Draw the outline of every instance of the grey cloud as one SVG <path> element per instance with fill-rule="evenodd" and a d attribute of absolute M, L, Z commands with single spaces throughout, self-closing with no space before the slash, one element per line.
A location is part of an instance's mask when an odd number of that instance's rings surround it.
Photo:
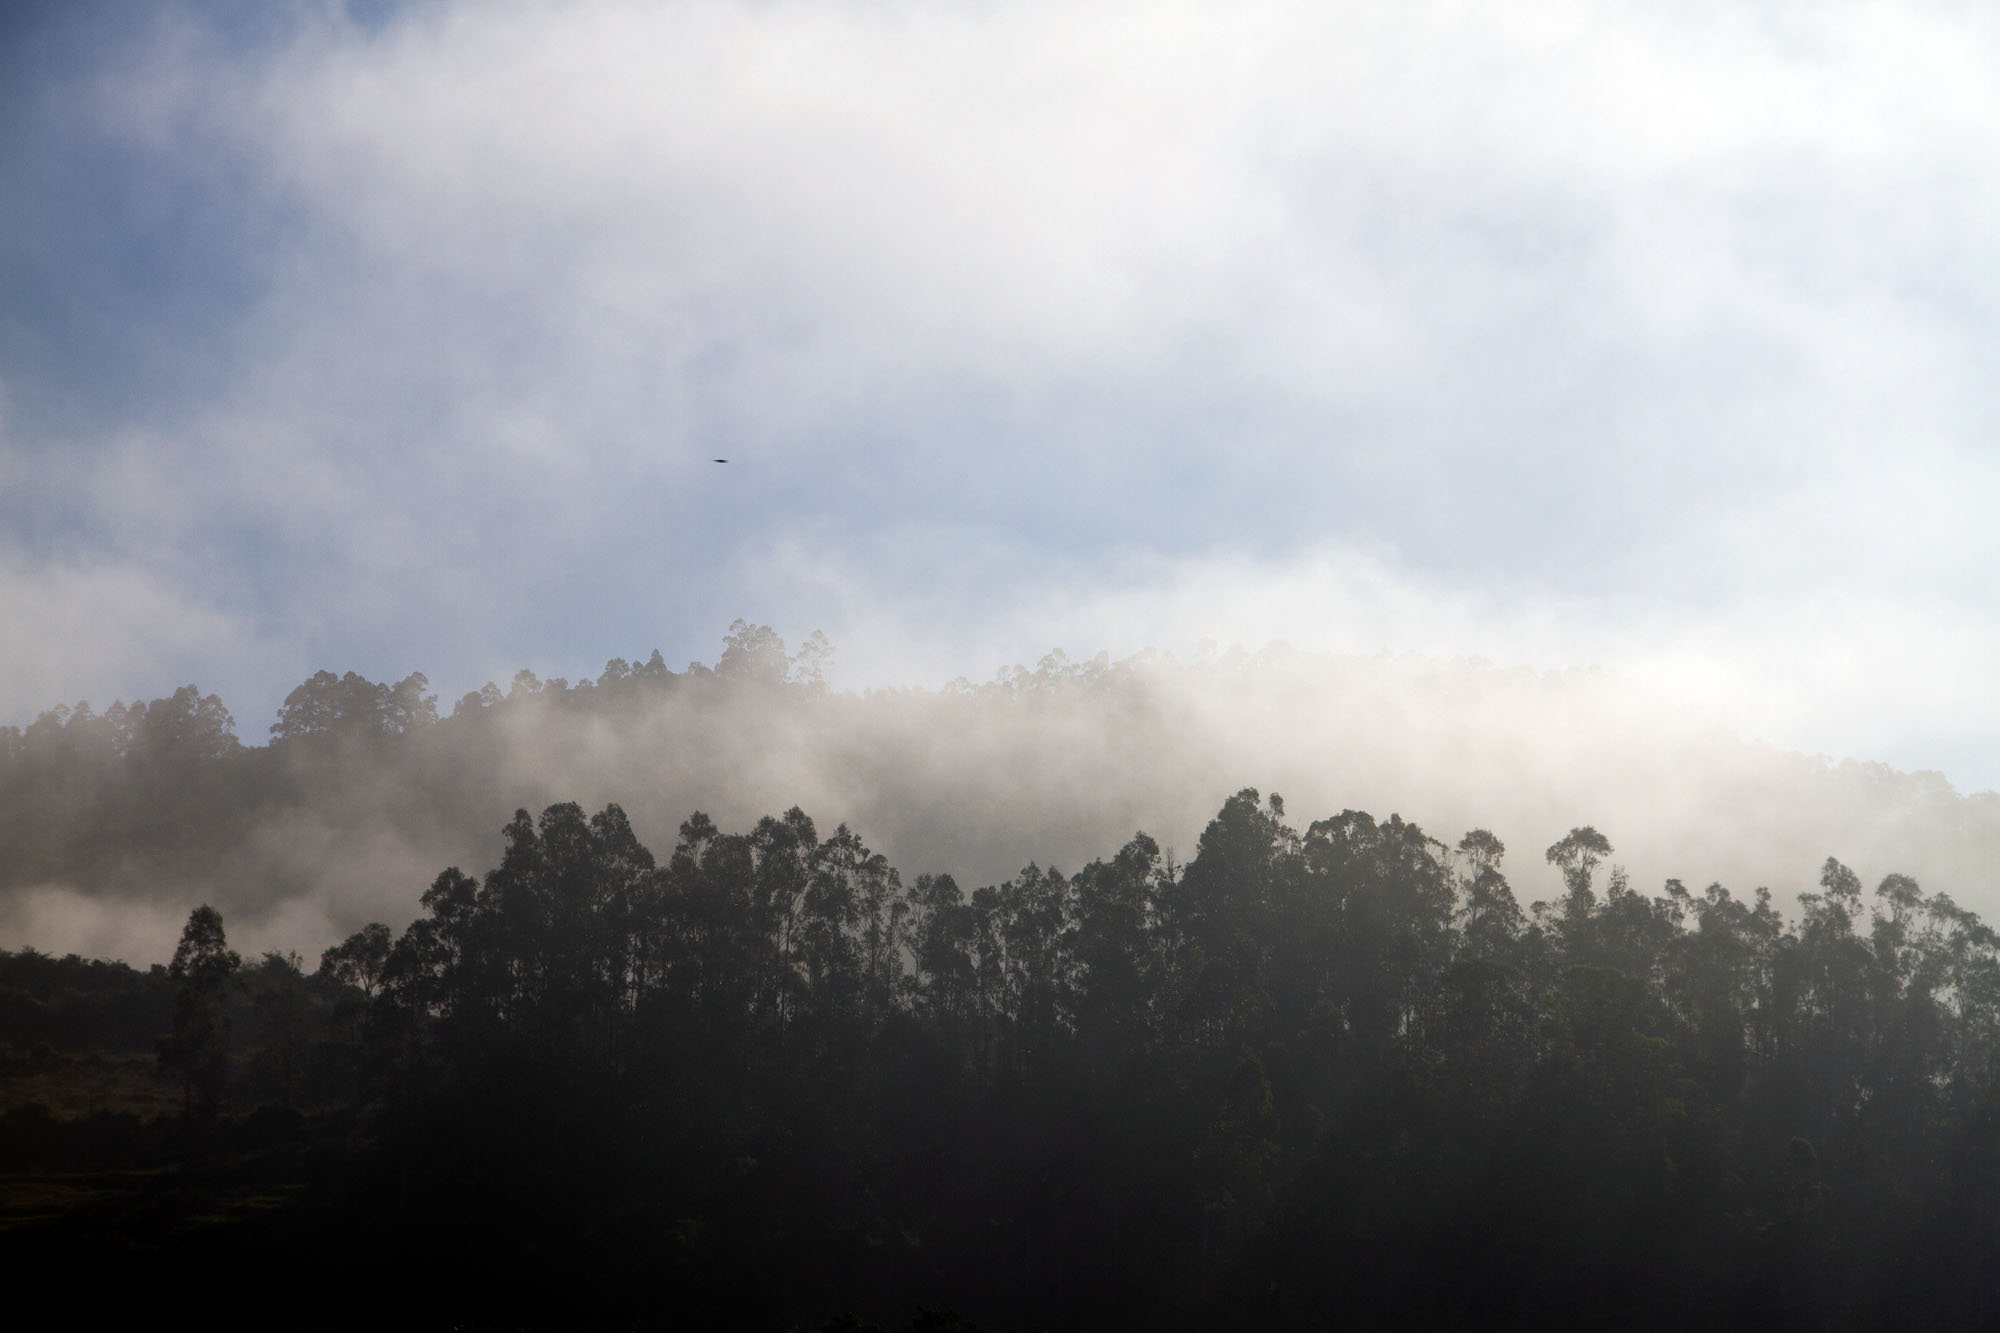
<path fill-rule="evenodd" d="M 1254 12 L 1209 5 L 966 8 L 609 4 L 414 6 L 378 26 L 307 8 L 251 45 L 185 16 L 102 72 L 93 123 L 232 209 L 257 283 L 211 351 L 228 374 L 169 418 L 78 438 L 55 463 L 57 431 L 0 445 L 51 538 L 11 536 L 9 609 L 44 615 L 78 567 L 139 570 L 191 624 L 217 623 L 211 667 L 160 678 L 143 639 L 44 634 L 9 678 L 16 711 L 83 692 L 35 693 L 96 671 L 161 692 L 189 674 L 228 692 L 253 736 L 287 681 L 323 665 L 469 681 L 554 657 L 572 671 L 654 637 L 679 661 L 730 617 L 852 626 L 839 637 L 872 680 L 935 680 L 924 664 L 1019 657 L 1047 643 L 1184 646 L 1206 615 L 1231 639 L 1316 641 L 1315 620 L 1361 614 L 1323 646 L 1422 648 L 1697 680 L 1747 732 L 1814 749 L 1865 744 L 1910 763 L 1947 746 L 1947 706 L 1981 736 L 2000 724 L 1960 679 L 1997 655 L 1981 616 L 1995 481 L 1979 454 L 1993 417 L 1995 84 L 1974 60 L 1991 20 L 1942 7 L 1639 11 L 1376 6 Z M 1377 571 L 1366 614 L 1320 572 L 1333 565 Z M 1787 695 L 1843 712 L 1818 728 Z"/>

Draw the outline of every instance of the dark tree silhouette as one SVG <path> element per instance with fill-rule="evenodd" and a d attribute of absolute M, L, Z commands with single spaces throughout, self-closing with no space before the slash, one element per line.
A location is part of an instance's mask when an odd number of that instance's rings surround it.
<path fill-rule="evenodd" d="M 222 916 L 205 903 L 191 912 L 168 970 L 174 986 L 172 1032 L 159 1041 L 159 1061 L 162 1069 L 177 1075 L 183 1084 L 186 1111 L 191 1117 L 208 1120 L 215 1116 L 227 1081 L 231 1022 L 227 1001 L 229 988 L 242 962 L 238 954 L 227 947 Z"/>

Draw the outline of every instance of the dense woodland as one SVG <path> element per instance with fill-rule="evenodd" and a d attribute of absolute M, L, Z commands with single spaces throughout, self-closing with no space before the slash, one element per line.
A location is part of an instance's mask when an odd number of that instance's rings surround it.
<path fill-rule="evenodd" d="M 1060 690 L 1096 706 L 1134 681 L 1099 659 L 1076 665 L 1053 653 L 1033 672 L 1018 667 L 985 686 L 956 681 L 933 700 L 976 713 L 854 724 L 840 714 L 867 701 L 828 697 L 823 671 L 833 649 L 816 633 L 794 654 L 770 628 L 737 621 L 716 663 L 669 670 L 657 650 L 640 662 L 612 659 L 597 678 L 574 682 L 521 670 L 505 691 L 491 682 L 443 709 L 422 672 L 391 683 L 320 670 L 290 691 L 262 743 L 245 743 L 224 700 L 189 684 L 160 699 L 95 708 L 87 701 L 46 710 L 27 727 L 0 726 L 0 895 L 56 884 L 107 901 L 209 900 L 234 918 L 261 916 L 290 899 L 317 900 L 335 919 L 352 910 L 353 889 L 427 876 L 438 863 L 480 855 L 496 824 L 520 804 L 536 809 L 584 785 L 614 788 L 670 831 L 693 803 L 662 807 L 659 800 L 691 782 L 715 796 L 755 768 L 767 790 L 809 764 L 786 751 L 787 742 L 807 733 L 888 746 L 884 754 L 844 752 L 831 764 L 851 791 L 876 792 L 909 824 L 946 825 L 883 769 L 945 801 L 952 793 L 911 764 L 907 732 L 930 734 L 941 721 L 959 734 L 1005 732 L 1025 705 Z M 1150 723 L 1127 706 L 1102 711 Z M 1010 828 L 995 827 L 987 840 L 1003 841 Z"/>
<path fill-rule="evenodd" d="M 1898 874 L 1873 889 L 1833 859 L 1788 921 L 1766 891 L 1633 887 L 1602 834 L 1582 826 L 1528 859 L 1553 901 L 1518 902 L 1500 839 L 1478 830 L 1448 845 L 1402 819 L 1348 811 L 1298 827 L 1278 797 L 1239 791 L 1182 859 L 1143 833 L 1072 875 L 1038 865 L 977 888 L 933 872 L 906 879 L 845 823 L 828 832 L 797 808 L 729 832 L 695 813 L 656 857 L 620 806 L 540 800 L 505 823 L 498 867 L 472 877 L 492 851 L 442 855 L 399 877 L 384 923 L 331 934 L 320 957 L 237 955 L 228 927 L 288 890 L 271 847 L 378 878 L 366 849 L 393 833 L 407 862 L 423 831 L 500 824 L 492 802 L 525 768 L 551 786 L 608 765 L 607 735 L 729 778 L 717 756 L 756 754 L 840 708 L 860 712 L 840 770 L 889 791 L 906 827 L 952 820 L 997 843 L 1099 797 L 1045 754 L 1087 712 L 1101 768 L 1174 754 L 1117 745 L 1182 724 L 1129 668 L 1054 660 L 904 707 L 827 696 L 823 639 L 792 656 L 770 630 L 738 622 L 716 667 L 617 663 L 582 685 L 522 676 L 440 710 L 421 675 L 390 684 L 321 671 L 290 693 L 265 745 L 242 745 L 223 702 L 192 687 L 144 705 L 61 709 L 0 736 L 0 893 L 57 880 L 142 902 L 151 885 L 211 885 L 168 963 L 145 966 L 0 950 L 0 1243 L 25 1267 L 116 1266 L 135 1306 L 197 1272 L 310 1323 L 448 1322 L 468 1327 L 1052 1328 L 1397 1327 L 1992 1326 L 2000 1304 L 2000 939 L 1970 911 Z M 968 787 L 919 762 L 944 724 L 1029 734 L 1020 758 Z"/>
<path fill-rule="evenodd" d="M 48 881 L 113 883 L 123 869 L 147 873 L 195 871 L 243 843 L 259 822 L 276 811 L 334 793 L 349 778 L 387 786 L 410 824 L 436 819 L 459 793 L 445 767 L 491 760 L 498 741 L 482 716 L 528 700 L 581 711 L 609 707 L 717 674 L 697 663 L 686 674 L 668 671 L 657 655 L 636 669 L 621 659 L 608 664 L 601 681 L 541 680 L 524 669 L 505 695 L 494 684 L 464 697 L 441 723 L 437 701 L 421 672 L 393 684 L 372 682 L 356 673 L 317 672 L 289 693 L 264 745 L 244 745 L 224 701 L 190 683 L 165 698 L 96 710 L 87 702 L 46 710 L 27 728 L 0 726 L 0 889 Z M 738 633 L 720 672 L 724 681 L 783 681 L 791 667 L 780 642 L 756 637 Z M 421 740 L 432 753 L 411 752 Z"/>
<path fill-rule="evenodd" d="M 1958 796 L 1941 777 L 1784 753 L 1668 724 L 1602 677 L 1419 659 L 1336 658 L 1271 649 L 1179 663 L 1163 656 L 1069 661 L 1056 654 L 981 684 L 858 692 L 827 688 L 823 639 L 791 654 L 771 630 L 738 622 L 713 663 L 672 670 L 644 653 L 576 683 L 530 675 L 439 702 L 417 674 L 386 682 L 323 670 L 298 683 L 271 718 L 232 717 L 222 700 L 191 685 L 149 702 L 52 709 L 20 731 L 0 727 L 0 943 L 164 963 L 190 908 L 206 901 L 224 913 L 238 947 L 315 953 L 371 921 L 408 924 L 419 887 L 445 865 L 485 865 L 497 830 L 517 808 L 619 803 L 649 845 L 668 846 L 691 809 L 738 829 L 793 804 L 861 831 L 905 873 L 951 871 L 963 884 L 997 883 L 1029 860 L 1073 870 L 1144 829 L 1184 858 L 1224 794 L 1249 784 L 1284 791 L 1301 810 L 1396 810 L 1436 831 L 1488 827 L 1519 846 L 1544 847 L 1581 822 L 1606 830 L 1639 883 L 1770 884 L 1787 912 L 1829 854 L 1875 878 L 1896 869 L 1987 911 L 2000 897 L 2000 795 Z M 1537 862 L 1522 874 L 1527 898 L 1554 893 L 1557 877 Z M 63 924 L 85 919 L 125 928 L 64 933 Z"/>
<path fill-rule="evenodd" d="M 642 847 L 620 809 L 558 804 L 506 825 L 501 863 L 481 877 L 443 870 L 404 932 L 374 926 L 330 947 L 310 971 L 295 958 L 237 959 L 213 908 L 193 913 L 171 966 L 146 971 L 20 952 L 0 957 L 8 1083 L 52 1087 L 144 1042 L 177 1096 L 157 1114 L 72 1114 L 13 1099 L 0 1146 L 13 1185 L 90 1179 L 83 1204 L 8 1210 L 9 1247 L 50 1263 L 115 1252 L 137 1272 L 208 1261 L 274 1292 L 308 1291 L 327 1322 L 372 1318 L 390 1290 L 403 1317 L 477 1325 L 631 1327 L 718 1320 L 733 1326 L 1102 1327 L 1463 1326 L 1683 1327 L 1695 1320 L 1764 1327 L 1991 1326 L 2000 1301 L 2000 940 L 1971 914 L 1895 875 L 1872 892 L 1832 860 L 1796 922 L 1716 886 L 1642 894 L 1610 866 L 1607 840 L 1582 827 L 1545 851 L 1567 891 L 1523 910 L 1508 884 L 1499 840 L 1477 830 L 1449 848 L 1407 822 L 1349 811 L 1296 828 L 1277 796 L 1230 797 L 1182 865 L 1143 835 L 1071 876 L 1035 867 L 972 892 L 937 874 L 906 881 L 845 826 L 825 835 L 797 808 L 732 833 L 695 814 L 663 859 Z"/>

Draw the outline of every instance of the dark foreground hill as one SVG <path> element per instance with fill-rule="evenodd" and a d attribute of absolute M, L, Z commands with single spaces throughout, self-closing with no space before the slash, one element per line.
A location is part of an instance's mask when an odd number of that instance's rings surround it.
<path fill-rule="evenodd" d="M 281 955 L 242 965 L 210 908 L 191 914 L 172 967 L 147 972 L 20 953 L 0 957 L 6 1109 L 0 1123 L 0 1225 L 17 1272 L 105 1275 L 78 1298 L 158 1310 L 196 1299 L 298 1323 L 532 1328 L 889 1326 L 1018 1328 L 1989 1327 L 2000 1305 L 2000 940 L 1971 913 L 1897 875 L 1873 891 L 1832 860 L 1796 922 L 1718 887 L 1644 895 L 1606 866 L 1607 840 L 1579 827 L 1546 850 L 1563 893 L 1524 912 L 1505 876 L 1501 841 L 1478 830 L 1449 850 L 1410 823 L 1348 811 L 1296 829 L 1278 799 L 1247 790 L 1228 800 L 1181 865 L 1143 835 L 1071 876 L 1037 868 L 969 893 L 945 875 L 905 880 L 845 826 L 826 836 L 798 809 L 730 834 L 696 814 L 663 861 L 643 847 L 621 810 L 560 804 L 509 822 L 497 869 L 437 874 L 408 929 L 367 928 L 328 949 L 312 973 Z"/>

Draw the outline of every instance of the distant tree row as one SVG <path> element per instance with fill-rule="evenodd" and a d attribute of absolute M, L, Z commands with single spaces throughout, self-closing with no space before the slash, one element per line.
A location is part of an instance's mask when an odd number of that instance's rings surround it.
<path fill-rule="evenodd" d="M 235 721 L 219 697 L 190 684 L 152 703 L 115 703 L 99 714 L 86 702 L 44 710 L 29 727 L 0 726 L 0 766 L 45 766 L 52 760 L 85 768 L 129 759 L 156 763 L 225 759 L 242 747 L 235 733 Z M 563 677 L 544 680 L 526 669 L 516 673 L 507 692 L 491 683 L 460 698 L 451 715 L 474 713 L 526 698 L 624 699 L 687 677 L 706 677 L 821 690 L 834 649 L 817 630 L 795 655 L 787 655 L 785 643 L 770 628 L 733 621 L 715 668 L 693 662 L 683 674 L 668 669 L 656 649 L 644 663 L 612 658 L 598 678 L 573 685 Z M 421 671 L 393 683 L 375 683 L 357 673 L 320 670 L 289 692 L 268 732 L 274 744 L 348 737 L 361 738 L 406 736 L 439 721 L 438 701 Z"/>
<path fill-rule="evenodd" d="M 418 671 L 390 684 L 371 681 L 356 672 L 318 671 L 287 694 L 264 746 L 244 746 L 223 700 L 190 684 L 152 703 L 115 703 L 100 714 L 87 702 L 46 710 L 27 728 L 0 727 L 0 889 L 51 881 L 90 884 L 144 867 L 186 874 L 237 845 L 272 811 L 321 800 L 347 783 L 393 782 L 386 772 L 413 754 L 422 768 L 451 763 L 463 750 L 476 751 L 493 722 L 515 709 L 557 710 L 581 715 L 638 708 L 685 688 L 777 689 L 808 697 L 823 692 L 831 646 L 816 632 L 795 655 L 770 628 L 734 621 L 715 668 L 693 663 L 680 674 L 667 669 L 657 651 L 639 665 L 614 658 L 596 681 L 542 680 L 529 670 L 518 672 L 505 693 L 492 683 L 463 697 L 443 720 L 426 676 Z M 421 743 L 428 736 L 439 755 L 425 754 Z"/>
<path fill-rule="evenodd" d="M 115 703 L 100 715 L 86 702 L 44 711 L 29 728 L 0 727 L 0 762 L 22 764 L 59 757 L 81 768 L 127 760 L 137 763 L 210 762 L 226 758 L 240 747 L 234 732 L 234 720 L 217 695 L 201 695 L 197 686 L 188 684 L 169 697 L 149 703 Z"/>

